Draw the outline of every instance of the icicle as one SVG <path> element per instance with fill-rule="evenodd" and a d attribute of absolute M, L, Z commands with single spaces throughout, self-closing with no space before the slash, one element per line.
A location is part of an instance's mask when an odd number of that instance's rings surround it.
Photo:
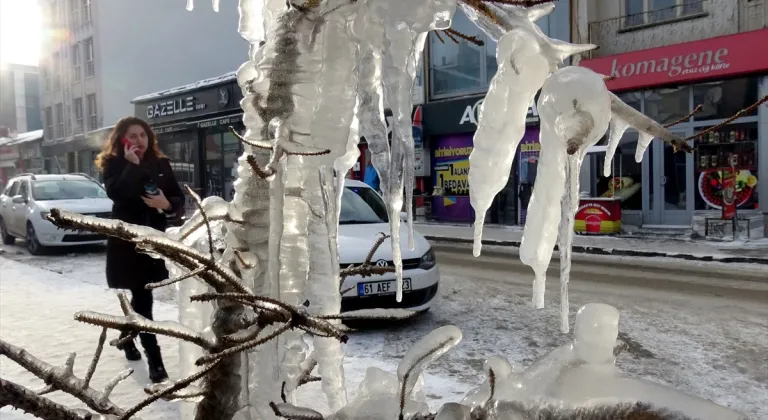
<path fill-rule="evenodd" d="M 450 27 L 450 21 L 455 10 L 457 0 L 445 0 L 438 2 L 430 0 L 388 0 L 386 4 L 386 8 L 385 55 L 383 62 L 383 79 L 387 102 L 393 113 L 392 144 L 389 173 L 390 181 L 387 203 L 390 226 L 392 250 L 397 282 L 396 295 L 397 302 L 402 302 L 402 259 L 400 235 L 400 212 L 403 206 L 403 189 L 405 188 L 406 207 L 409 241 L 409 248 L 413 250 L 415 246 L 412 229 L 413 215 L 412 195 L 414 182 L 414 145 L 411 116 L 412 106 L 412 88 L 428 31 L 436 29 L 446 29 Z"/>
<path fill-rule="evenodd" d="M 494 198 L 504 187 L 507 183 L 518 145 L 525 134 L 527 111 L 535 96 L 548 74 L 549 63 L 542 56 L 534 38 L 522 30 L 513 30 L 504 35 L 497 44 L 497 61 L 499 68 L 492 80 L 487 94 L 482 105 L 477 129 L 473 142 L 473 150 L 469 157 L 470 165 L 468 177 L 470 189 L 470 201 L 476 215 L 474 227 L 474 256 L 479 256 L 481 251 L 483 226 L 486 213 Z"/>
<path fill-rule="evenodd" d="M 627 122 L 617 115 L 613 115 L 611 119 L 609 131 L 609 136 L 603 171 L 604 177 L 611 177 L 613 157 L 623 135 L 629 126 Z"/>
<path fill-rule="evenodd" d="M 219 12 L 219 0 L 212 0 L 212 7 L 214 11 L 215 12 Z"/>
<path fill-rule="evenodd" d="M 561 201 L 561 217 L 558 235 L 558 244 L 560 263 L 560 293 L 561 297 L 560 310 L 560 316 L 561 320 L 560 329 L 562 333 L 567 333 L 569 329 L 569 308 L 568 285 L 570 276 L 575 213 L 578 209 L 579 203 L 579 175 L 584 155 L 578 154 L 570 155 L 566 158 L 565 187 Z"/>
<path fill-rule="evenodd" d="M 194 7 L 194 0 L 187 0 L 186 5 L 186 10 L 188 11 L 192 11 Z"/>
<path fill-rule="evenodd" d="M 572 222 L 561 223 L 561 217 L 572 218 L 578 202 L 578 177 L 581 161 L 588 148 L 595 144 L 606 131 L 609 125 L 611 101 L 602 78 L 591 70 L 579 67 L 566 67 L 552 74 L 544 83 L 538 103 L 541 130 L 540 135 L 541 148 L 538 175 L 528 210 L 528 214 L 520 250 L 521 261 L 532 268 L 535 272 L 533 303 L 537 308 L 543 308 L 546 274 L 557 237 L 562 236 L 560 240 L 565 247 L 572 241 L 573 228 L 567 228 Z M 567 285 L 568 273 L 561 271 L 561 280 Z M 569 264 L 571 252 L 565 251 L 565 263 Z M 567 301 L 561 304 L 561 309 L 567 306 Z M 566 183 L 568 176 L 572 178 Z"/>
<path fill-rule="evenodd" d="M 636 162 L 641 162 L 644 154 L 648 147 L 651 143 L 654 137 L 653 135 L 649 133 L 644 131 L 639 131 L 639 137 L 636 150 L 635 157 Z"/>

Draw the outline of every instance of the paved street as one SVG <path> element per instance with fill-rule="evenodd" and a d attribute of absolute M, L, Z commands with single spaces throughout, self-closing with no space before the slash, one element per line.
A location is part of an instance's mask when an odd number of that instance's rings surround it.
<path fill-rule="evenodd" d="M 626 372 L 677 387 L 683 390 L 741 410 L 756 418 L 768 418 L 768 352 L 768 267 L 761 265 L 688 262 L 678 260 L 586 255 L 575 255 L 570 288 L 573 315 L 580 305 L 590 302 L 601 302 L 616 306 L 621 312 L 620 335 L 630 349 L 619 357 L 618 364 Z M 462 329 L 464 338 L 457 348 L 439 360 L 429 372 L 453 379 L 467 390 L 483 379 L 480 370 L 484 359 L 497 353 L 524 365 L 553 348 L 566 342 L 568 337 L 558 332 L 559 289 L 557 255 L 553 260 L 549 275 L 545 310 L 530 309 L 532 272 L 519 262 L 515 247 L 484 247 L 484 256 L 474 259 L 468 245 L 437 243 L 435 247 L 442 273 L 439 300 L 427 314 L 409 323 L 395 326 L 375 326 L 353 334 L 346 354 L 394 362 L 403 355 L 411 343 L 438 326 L 452 324 Z M 39 257 L 29 256 L 19 245 L 6 248 L 2 257 L 78 278 L 84 282 L 103 285 L 103 251 L 99 248 Z M 172 302 L 175 294 L 171 288 L 157 294 L 159 300 Z M 454 401 L 464 392 L 455 391 Z"/>

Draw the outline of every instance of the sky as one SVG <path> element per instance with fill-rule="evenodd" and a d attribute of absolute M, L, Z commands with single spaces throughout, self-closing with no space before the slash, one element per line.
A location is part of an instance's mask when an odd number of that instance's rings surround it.
<path fill-rule="evenodd" d="M 21 64 L 37 66 L 39 61 L 39 56 L 42 39 L 42 25 L 40 9 L 37 0 L 0 0 L 0 62 Z"/>

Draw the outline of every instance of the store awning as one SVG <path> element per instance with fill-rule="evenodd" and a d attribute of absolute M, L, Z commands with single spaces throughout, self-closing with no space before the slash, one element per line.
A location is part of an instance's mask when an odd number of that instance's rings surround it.
<path fill-rule="evenodd" d="M 8 160 L 6 161 L 0 161 L 0 168 L 16 168 L 15 161 Z"/>
<path fill-rule="evenodd" d="M 52 143 L 43 142 L 44 155 L 47 156 L 59 155 L 84 150 L 96 151 L 101 149 L 103 145 L 103 141 L 96 137 L 79 137 L 66 140 L 67 141 Z"/>

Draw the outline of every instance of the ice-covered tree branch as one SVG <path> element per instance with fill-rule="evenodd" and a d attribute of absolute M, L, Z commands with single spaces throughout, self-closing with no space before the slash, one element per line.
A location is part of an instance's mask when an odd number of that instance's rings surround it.
<path fill-rule="evenodd" d="M 0 354 L 12 360 L 28 371 L 42 380 L 50 387 L 55 390 L 59 390 L 73 396 L 83 402 L 91 409 L 100 414 L 109 414 L 121 417 L 125 412 L 110 400 L 109 396 L 114 386 L 107 387 L 102 391 L 96 391 L 88 385 L 86 381 L 75 376 L 73 370 L 75 355 L 71 354 L 64 366 L 54 366 L 39 359 L 24 349 L 13 345 L 0 338 Z M 125 379 L 134 370 L 128 369 L 125 373 L 119 374 L 117 378 Z"/>

